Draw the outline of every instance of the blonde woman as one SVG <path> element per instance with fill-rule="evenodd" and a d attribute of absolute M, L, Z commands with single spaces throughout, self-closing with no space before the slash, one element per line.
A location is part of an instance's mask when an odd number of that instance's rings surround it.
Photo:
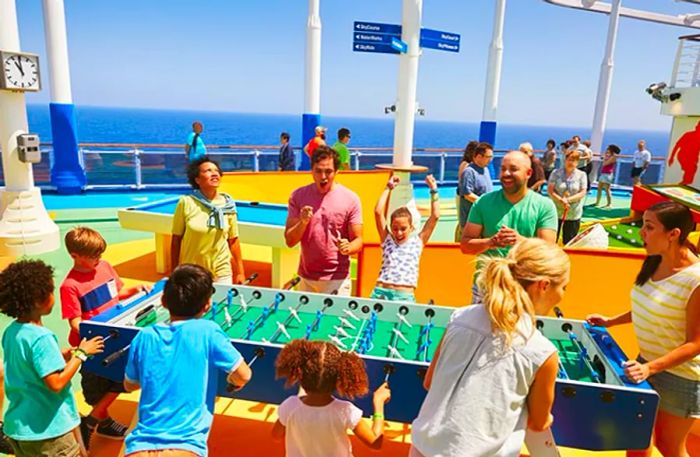
<path fill-rule="evenodd" d="M 562 298 L 569 279 L 569 260 L 566 254 L 554 244 L 536 238 L 523 240 L 515 245 L 505 258 L 491 258 L 481 270 L 478 282 L 484 293 L 482 303 L 458 309 L 452 316 L 426 375 L 424 385 L 429 392 L 412 427 L 412 456 L 457 455 L 482 456 L 519 456 L 527 428 L 537 431 L 547 430 L 553 422 L 551 412 L 558 366 L 558 355 L 555 346 L 535 329 L 535 315 L 546 315 Z"/>

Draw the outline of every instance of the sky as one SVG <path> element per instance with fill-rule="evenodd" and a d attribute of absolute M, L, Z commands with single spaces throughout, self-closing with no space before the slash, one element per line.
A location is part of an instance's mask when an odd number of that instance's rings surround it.
<path fill-rule="evenodd" d="M 82 0 L 65 0 L 73 100 L 76 105 L 268 113 L 302 114 L 304 106 L 304 48 L 308 3 L 304 0 L 128 0 L 89 2 Z M 507 0 L 503 62 L 498 122 L 554 126 L 591 126 L 609 16 L 554 6 L 541 0 Z M 321 115 L 357 117 L 380 117 L 397 96 L 398 60 L 396 55 L 352 52 L 353 21 L 401 23 L 401 0 L 321 0 L 322 42 Z M 426 27 L 461 34 L 461 49 L 458 54 L 425 49 L 420 60 L 417 97 L 429 120 L 480 122 L 495 2 L 491 0 L 424 0 L 422 24 Z M 695 33 L 694 29 L 675 27 L 621 18 L 607 128 L 669 130 L 671 119 L 659 114 L 660 104 L 645 93 L 645 88 L 653 82 L 669 80 L 679 36 Z M 50 102 L 41 0 L 16 0 L 22 51 L 38 53 L 43 59 L 43 91 L 26 96 L 28 104 Z M 700 13 L 700 6 L 668 0 L 623 0 L 623 6 L 673 14 Z"/>

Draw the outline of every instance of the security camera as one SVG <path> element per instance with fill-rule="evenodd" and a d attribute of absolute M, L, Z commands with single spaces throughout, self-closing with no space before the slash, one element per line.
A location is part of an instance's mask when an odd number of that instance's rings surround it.
<path fill-rule="evenodd" d="M 669 100 L 671 101 L 675 101 L 681 98 L 681 94 L 679 93 L 671 93 L 668 97 Z"/>
<path fill-rule="evenodd" d="M 385 114 L 389 114 L 389 113 L 397 111 L 396 110 L 396 106 L 394 105 L 389 105 L 391 106 L 387 106 L 384 108 Z"/>
<path fill-rule="evenodd" d="M 656 92 L 659 92 L 667 87 L 667 84 L 664 82 L 657 82 L 659 83 L 654 83 L 652 84 L 646 89 L 647 93 L 652 95 Z"/>

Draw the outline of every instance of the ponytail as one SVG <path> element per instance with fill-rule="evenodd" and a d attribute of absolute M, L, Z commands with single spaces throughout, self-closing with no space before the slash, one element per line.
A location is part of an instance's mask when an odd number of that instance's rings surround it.
<path fill-rule="evenodd" d="M 351 399 L 357 396 L 365 395 L 368 391 L 368 379 L 364 362 L 356 353 L 347 351 L 342 351 L 337 359 L 336 366 L 337 377 L 335 389 L 342 396 Z"/>
<path fill-rule="evenodd" d="M 534 306 L 526 289 L 532 284 L 544 280 L 554 284 L 561 283 L 569 272 L 570 262 L 563 250 L 551 243 L 535 238 L 528 238 L 515 244 L 505 258 L 491 258 L 480 272 L 477 283 L 478 287 L 483 291 L 483 304 L 488 313 L 494 332 L 502 333 L 505 338 L 507 347 L 511 345 L 513 335 L 521 318 L 528 316 L 534 321 Z"/>

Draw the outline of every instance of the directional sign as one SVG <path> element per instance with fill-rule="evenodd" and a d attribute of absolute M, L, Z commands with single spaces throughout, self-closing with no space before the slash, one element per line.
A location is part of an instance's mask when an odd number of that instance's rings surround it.
<path fill-rule="evenodd" d="M 367 43 L 363 43 L 353 42 L 353 51 L 360 52 L 383 53 L 399 54 L 400 53 L 397 49 L 393 48 L 391 44 L 381 44 Z"/>
<path fill-rule="evenodd" d="M 426 48 L 434 49 L 452 52 L 459 52 L 461 36 L 458 34 L 423 28 L 421 29 L 420 46 Z"/>
<path fill-rule="evenodd" d="M 397 50 L 401 53 L 406 53 L 408 49 L 408 45 L 404 42 L 398 38 L 394 37 L 392 37 L 391 44 L 392 48 L 396 49 Z"/>
<path fill-rule="evenodd" d="M 374 23 L 370 22 L 354 22 L 354 32 L 367 32 L 383 34 L 388 34 L 400 36 L 401 34 L 401 25 L 395 24 Z"/>
<path fill-rule="evenodd" d="M 359 33 L 357 32 L 353 34 L 354 39 L 354 43 L 362 43 L 385 44 L 391 44 L 393 39 L 397 36 L 388 34 L 366 33 Z"/>

